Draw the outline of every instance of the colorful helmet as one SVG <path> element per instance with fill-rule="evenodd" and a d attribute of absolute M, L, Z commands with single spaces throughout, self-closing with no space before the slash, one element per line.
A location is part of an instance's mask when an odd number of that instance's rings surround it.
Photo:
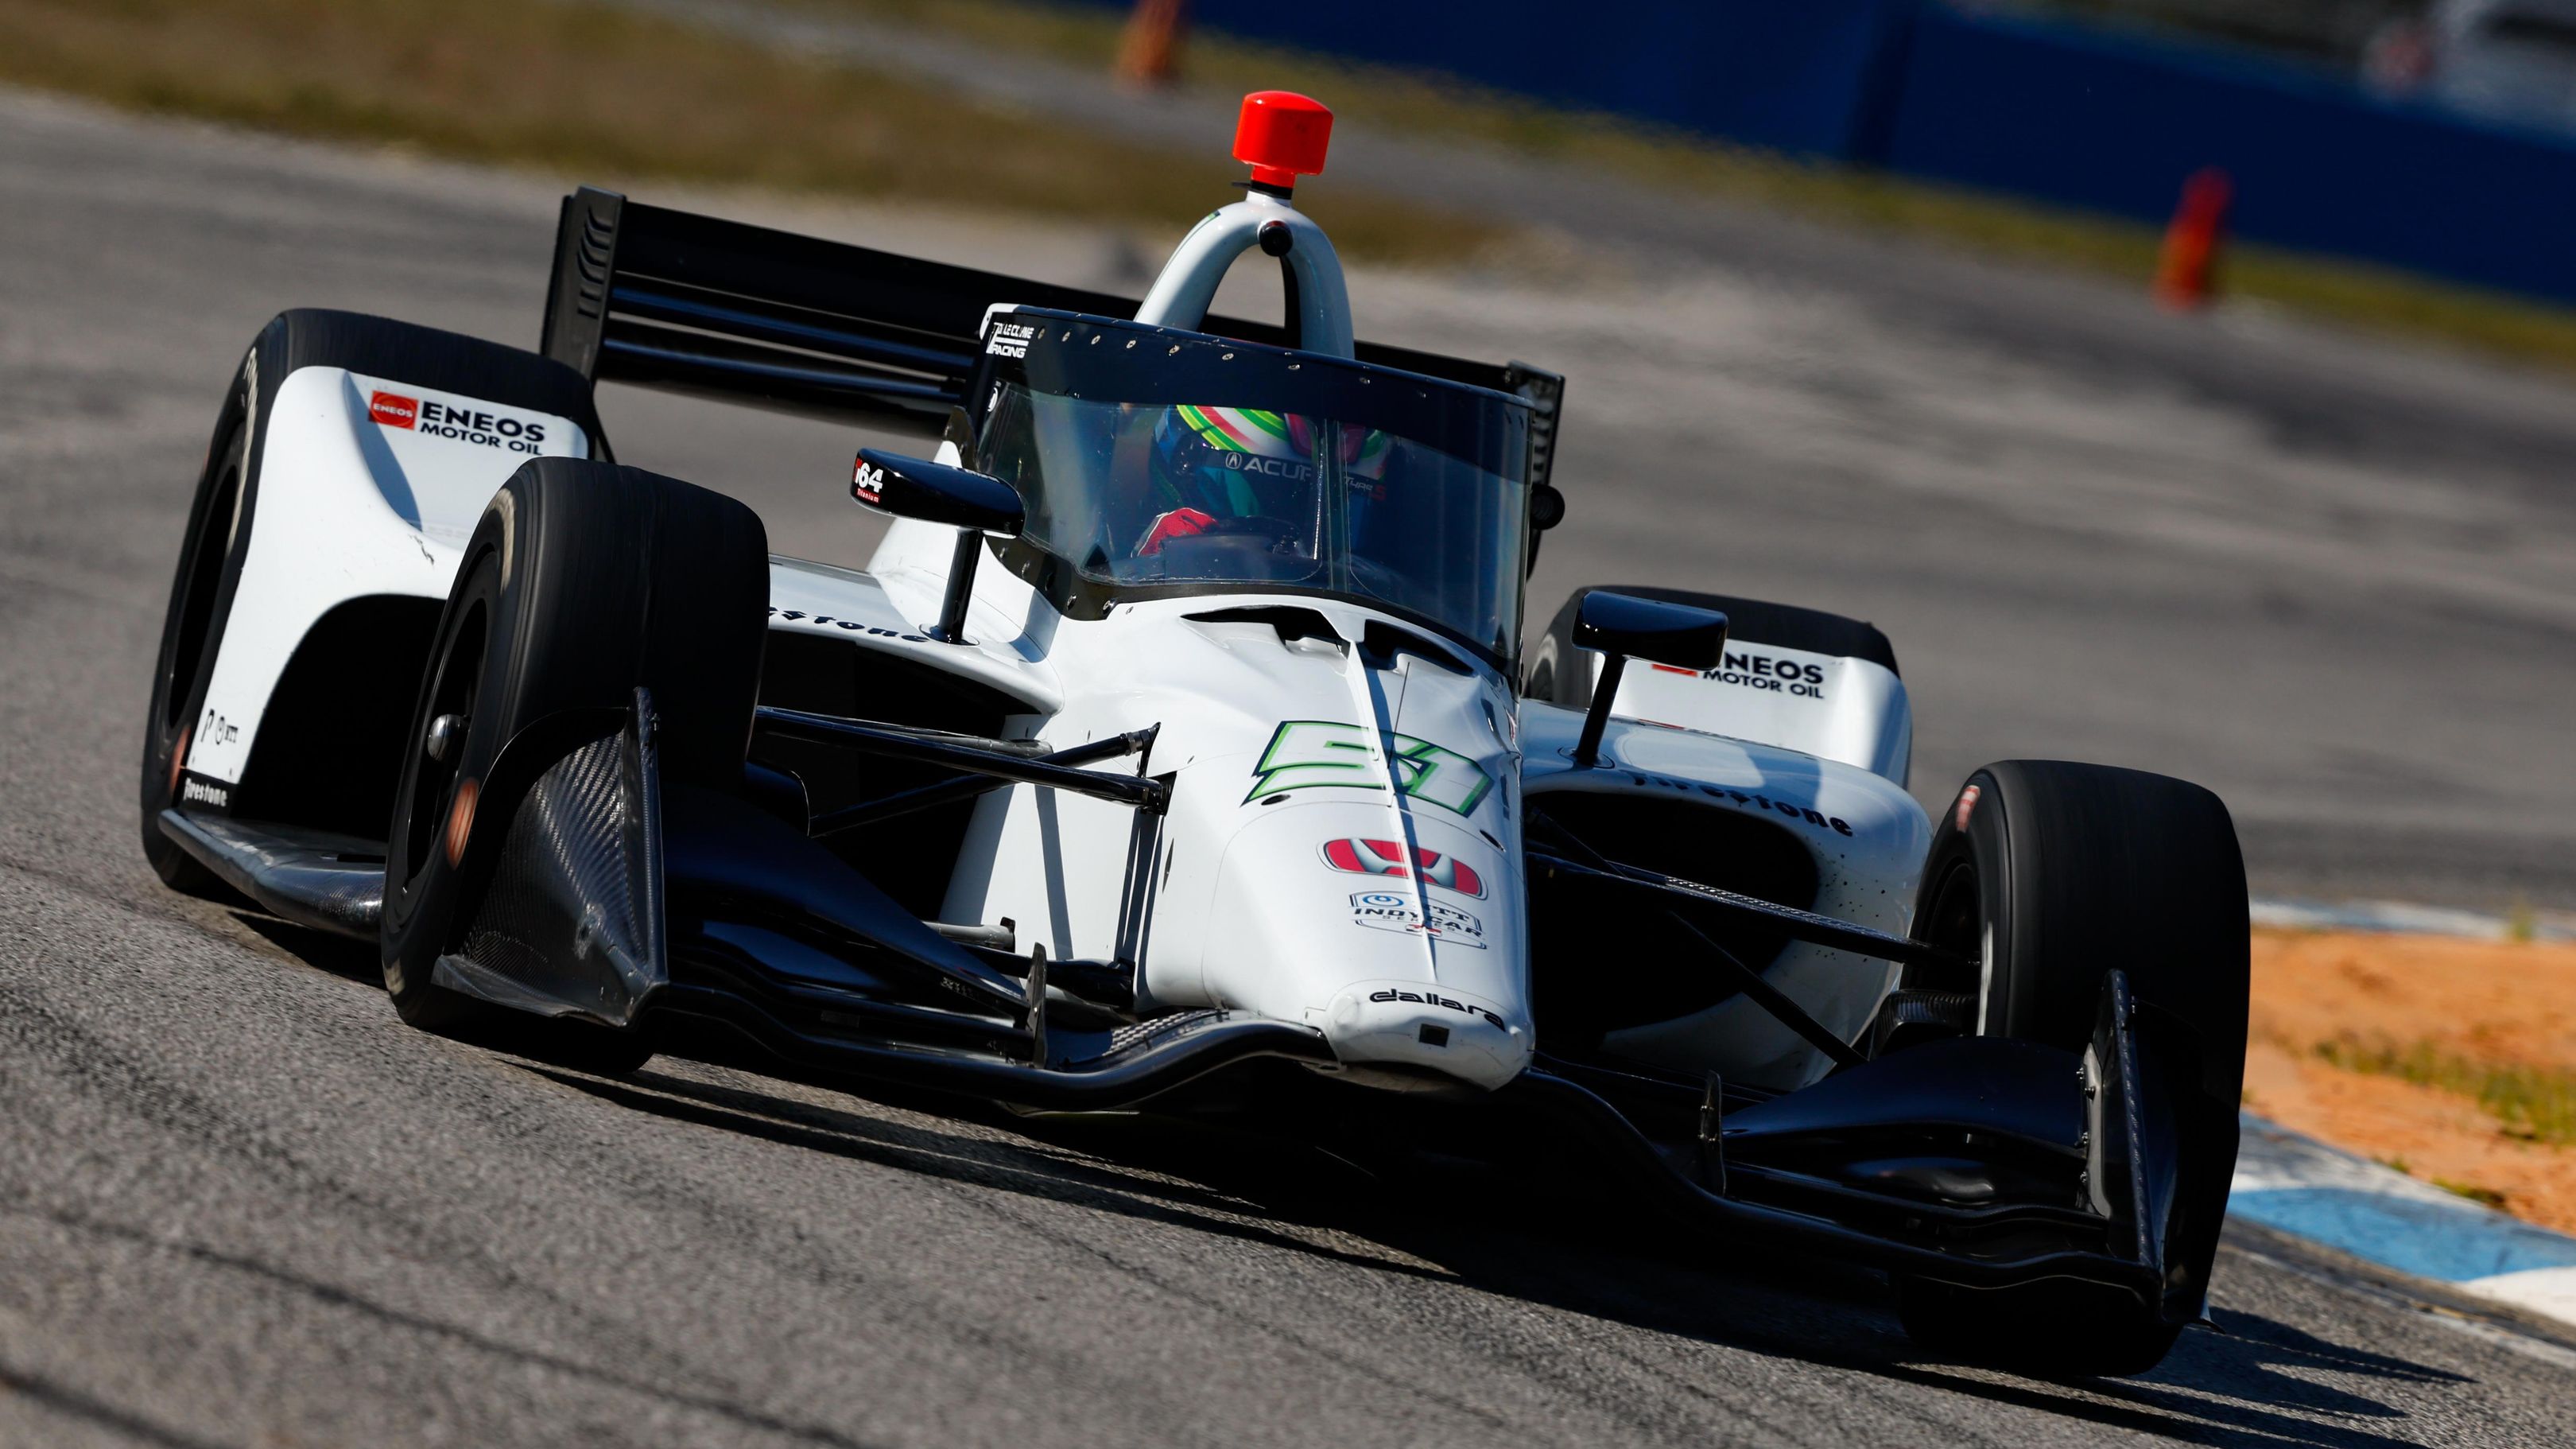
<path fill-rule="evenodd" d="M 1245 517 L 1276 511 L 1265 502 L 1311 482 L 1317 439 L 1316 420 L 1305 416 L 1231 407 L 1177 405 L 1156 422 L 1153 461 L 1158 491 L 1167 490 L 1166 504 L 1203 509 L 1221 517 Z M 1389 456 L 1389 436 L 1380 430 L 1347 428 L 1339 436 L 1343 477 L 1381 484 Z"/>

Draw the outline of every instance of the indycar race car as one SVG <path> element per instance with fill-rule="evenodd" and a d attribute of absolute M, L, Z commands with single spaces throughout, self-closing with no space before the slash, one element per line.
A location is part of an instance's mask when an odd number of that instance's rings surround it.
<path fill-rule="evenodd" d="M 683 1042 L 722 1042 L 818 1070 L 1060 1111 L 1249 1100 L 1328 1123 L 1356 1102 L 1491 1153 L 1555 1154 L 1710 1243 L 1799 1245 L 1885 1270 L 1909 1332 L 1946 1353 L 2074 1372 L 2144 1370 L 2203 1312 L 2235 1153 L 2248 1002 L 2246 882 L 2227 810 L 2201 787 L 2125 769 L 2029 759 L 1988 765 L 1928 815 L 1907 791 L 1912 719 L 1891 644 L 1871 625 L 1786 604 L 1646 588 L 1587 588 L 1525 638 L 1523 583 L 1566 502 L 1552 478 L 1562 378 L 1357 340 L 1334 247 L 1292 196 L 1324 163 L 1330 112 L 1300 95 L 1247 97 L 1235 145 L 1249 189 L 1190 230 L 1141 302 L 849 247 L 580 191 L 565 200 L 538 352 L 347 312 L 287 311 L 258 334 L 223 402 L 186 530 L 152 691 L 140 782 L 143 850 L 175 889 L 240 892 L 283 919 L 377 943 L 394 1008 L 426 1029 L 512 1011 L 564 1058 L 614 1072 Z M 613 460 L 592 397 L 603 378 L 936 438 L 934 458 L 858 450 L 851 496 L 893 519 L 866 570 L 772 556 L 758 516 L 734 499 Z M 1208 313 L 1226 270 L 1254 250 L 1278 262 L 1286 313 L 1276 325 Z"/>

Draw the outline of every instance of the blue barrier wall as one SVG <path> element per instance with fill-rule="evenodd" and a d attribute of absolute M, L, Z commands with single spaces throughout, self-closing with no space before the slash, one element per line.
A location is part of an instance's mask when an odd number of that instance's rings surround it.
<path fill-rule="evenodd" d="M 1227 33 L 1396 67 L 1442 71 L 1483 85 L 1573 108 L 1604 111 L 1788 151 L 1848 155 L 1873 97 L 1886 89 L 1885 70 L 1914 0 L 1596 0 L 1579 5 L 1557 0 L 1325 0 L 1192 0 L 1193 23 Z"/>
<path fill-rule="evenodd" d="M 2576 302 L 2576 139 L 2513 130 L 2369 96 L 2342 77 L 2229 51 L 1955 9 L 1935 0 L 1374 0 L 1194 0 L 1195 23 L 1225 32 L 1390 66 L 1437 71 L 1556 105 L 1602 111 L 1744 142 L 2156 222 L 2171 214 L 2186 176 L 2205 165 L 2224 166 L 2236 183 L 2232 231 L 2265 242 L 2363 258 L 2492 287 Z"/>
<path fill-rule="evenodd" d="M 1878 161 L 1896 171 L 2154 221 L 2170 216 L 2186 176 L 2206 164 L 2225 168 L 2236 186 L 2232 230 L 2261 241 L 2364 258 L 2489 286 L 2576 300 L 2576 141 L 2506 129 L 2370 96 L 2339 78 L 2208 50 L 1926 7 L 1913 32 Z"/>

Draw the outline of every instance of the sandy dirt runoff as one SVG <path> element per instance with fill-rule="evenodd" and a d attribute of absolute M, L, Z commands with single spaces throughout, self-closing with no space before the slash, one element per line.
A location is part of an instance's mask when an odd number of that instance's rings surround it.
<path fill-rule="evenodd" d="M 2328 1041 L 2489 1066 L 2533 1068 L 2543 1082 L 2576 1073 L 2576 944 L 2469 941 L 2434 937 L 2258 930 L 2253 941 L 2251 1036 L 2246 1080 L 2249 1108 L 2283 1125 L 2401 1168 L 2421 1179 L 2498 1194 L 2505 1212 L 2554 1229 L 2576 1233 L 2576 1147 L 2539 1140 L 2527 1125 L 2499 1117 L 2468 1092 L 2420 1083 L 2392 1073 L 2355 1070 L 2330 1062 L 2318 1047 Z"/>

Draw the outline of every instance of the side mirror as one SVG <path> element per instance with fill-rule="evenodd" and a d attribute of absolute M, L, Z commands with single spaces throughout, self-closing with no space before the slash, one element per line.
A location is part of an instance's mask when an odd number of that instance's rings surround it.
<path fill-rule="evenodd" d="M 1606 654 L 1573 758 L 1579 769 L 1596 765 L 1600 741 L 1628 656 L 1699 672 L 1720 666 L 1728 636 L 1728 617 L 1719 611 L 1596 590 L 1582 596 L 1571 638 L 1575 646 Z"/>
<path fill-rule="evenodd" d="M 865 448 L 858 453 L 851 484 L 852 498 L 863 506 L 896 517 L 959 528 L 939 622 L 926 632 L 944 642 L 963 644 L 966 613 L 985 536 L 1018 537 L 1026 521 L 1023 501 L 1009 484 L 983 473 Z"/>
<path fill-rule="evenodd" d="M 896 517 L 958 527 L 1005 538 L 1018 537 L 1024 525 L 1024 505 L 1014 489 L 997 478 L 965 469 L 865 448 L 857 456 L 851 487 L 852 498 L 865 507 Z"/>

